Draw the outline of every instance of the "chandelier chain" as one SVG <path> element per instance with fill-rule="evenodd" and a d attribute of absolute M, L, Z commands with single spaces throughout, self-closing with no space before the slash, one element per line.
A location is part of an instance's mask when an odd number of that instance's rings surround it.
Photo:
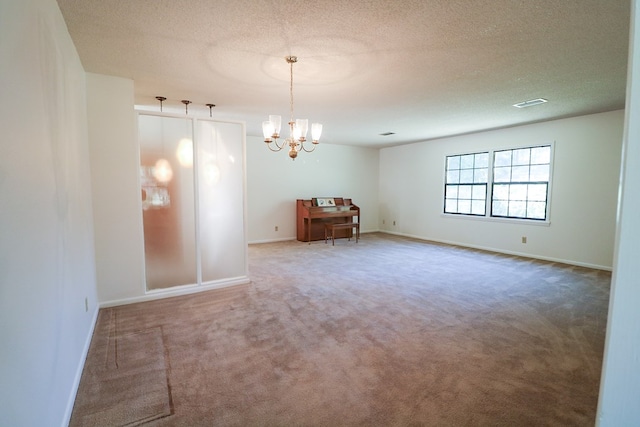
<path fill-rule="evenodd" d="M 294 115 L 293 112 L 293 65 L 294 61 L 290 61 L 290 108 L 290 112 L 291 122 L 293 122 Z"/>

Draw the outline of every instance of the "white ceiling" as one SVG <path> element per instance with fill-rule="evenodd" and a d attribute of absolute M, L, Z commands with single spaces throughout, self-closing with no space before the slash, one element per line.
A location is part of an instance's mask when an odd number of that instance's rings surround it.
<path fill-rule="evenodd" d="M 249 135 L 261 135 L 261 123 L 270 114 L 282 115 L 284 124 L 289 117 L 289 66 L 283 57 L 294 54 L 300 59 L 294 66 L 294 117 L 324 124 L 322 143 L 368 146 L 389 146 L 478 131 L 624 108 L 630 7 L 630 0 L 151 0 L 57 0 L 86 71 L 133 79 L 136 104 L 159 111 L 157 96 L 165 96 L 164 111 L 184 112 L 183 98 L 192 101 L 188 113 L 209 116 L 207 103 L 214 103 L 213 117 L 245 121 Z M 512 104 L 542 96 L 549 103 L 517 110 Z M 385 132 L 396 132 L 391 136 L 379 136 Z"/>

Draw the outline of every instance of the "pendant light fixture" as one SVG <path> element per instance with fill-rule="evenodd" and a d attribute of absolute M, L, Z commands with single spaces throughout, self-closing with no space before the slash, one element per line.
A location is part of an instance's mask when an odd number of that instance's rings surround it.
<path fill-rule="evenodd" d="M 176 152 L 176 156 L 181 166 L 189 168 L 193 167 L 193 141 L 188 137 L 189 131 L 189 120 L 190 119 L 186 118 L 185 133 L 185 137 L 180 140 L 177 147 Z M 185 115 L 188 115 L 188 105 L 192 102 L 188 100 L 183 100 L 181 101 L 185 106 Z"/>
<path fill-rule="evenodd" d="M 173 171 L 171 165 L 167 159 L 163 158 L 159 158 L 154 165 L 152 169 L 152 175 L 159 183 L 164 184 L 168 183 L 172 179 L 173 175 Z M 160 110 L 162 113 L 162 104 L 166 99 L 166 97 L 156 96 L 156 98 L 160 103 Z M 163 149 L 163 155 L 164 153 L 164 129 L 161 133 Z"/>
<path fill-rule="evenodd" d="M 213 104 L 209 103 L 205 105 L 209 108 L 210 112 L 210 117 L 212 117 L 212 108 L 215 107 L 215 104 Z"/>
<path fill-rule="evenodd" d="M 164 111 L 163 110 L 163 101 L 165 101 L 167 97 L 159 96 L 154 97 L 160 102 L 160 112 Z"/>
<path fill-rule="evenodd" d="M 308 119 L 298 119 L 294 120 L 293 109 L 293 64 L 297 62 L 297 56 L 286 56 L 285 59 L 290 66 L 290 109 L 289 136 L 280 144 L 277 142 L 280 137 L 281 123 L 281 116 L 277 115 L 270 115 L 268 121 L 264 121 L 262 125 L 264 138 L 266 144 L 271 151 L 279 151 L 288 146 L 289 148 L 289 155 L 294 161 L 300 151 L 310 152 L 314 151 L 319 141 L 322 131 L 322 124 L 318 123 L 313 123 L 311 128 L 312 136 L 312 149 L 307 149 L 304 144 L 307 140 L 308 124 Z"/>

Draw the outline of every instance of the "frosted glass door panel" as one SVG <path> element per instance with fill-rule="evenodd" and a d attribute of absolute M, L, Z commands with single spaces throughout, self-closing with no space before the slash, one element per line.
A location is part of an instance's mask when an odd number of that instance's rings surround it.
<path fill-rule="evenodd" d="M 145 260 L 147 290 L 197 283 L 195 228 L 194 183 L 192 132 L 192 120 L 145 115 L 139 115 L 139 133 Z"/>
<path fill-rule="evenodd" d="M 240 124 L 217 122 L 197 121 L 197 144 L 199 211 L 199 227 L 202 283 L 228 278 L 244 276 L 246 272 L 246 242 L 244 232 L 244 214 L 243 129 Z"/>

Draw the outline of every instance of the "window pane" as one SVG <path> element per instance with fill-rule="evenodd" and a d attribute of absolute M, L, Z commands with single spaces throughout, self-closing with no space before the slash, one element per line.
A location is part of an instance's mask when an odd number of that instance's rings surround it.
<path fill-rule="evenodd" d="M 549 164 L 544 165 L 535 165 L 531 166 L 531 172 L 530 181 L 549 181 Z"/>
<path fill-rule="evenodd" d="M 470 154 L 471 155 L 465 155 L 461 156 L 460 167 L 462 169 L 470 169 L 474 167 L 474 155 Z"/>
<path fill-rule="evenodd" d="M 530 161 L 530 150 L 531 149 L 527 148 L 526 149 L 522 149 L 514 150 L 513 153 L 513 159 L 512 164 L 515 165 L 529 165 Z"/>
<path fill-rule="evenodd" d="M 486 168 L 483 168 L 479 169 L 475 169 L 474 172 L 474 177 L 473 182 L 476 183 L 486 183 L 488 179 L 488 169 Z"/>
<path fill-rule="evenodd" d="M 511 181 L 514 182 L 525 182 L 529 181 L 529 167 L 528 165 L 526 166 L 515 166 L 512 168 L 512 172 Z"/>
<path fill-rule="evenodd" d="M 457 210 L 457 200 L 455 199 L 447 199 L 445 202 L 445 213 L 458 213 Z"/>
<path fill-rule="evenodd" d="M 510 166 L 511 164 L 511 150 L 506 150 L 508 151 L 501 151 L 495 152 L 494 159 L 494 166 Z"/>
<path fill-rule="evenodd" d="M 528 191 L 528 201 L 538 201 L 545 202 L 547 197 L 547 184 L 530 184 Z"/>
<path fill-rule="evenodd" d="M 446 188 L 446 194 L 445 196 L 447 199 L 456 198 L 458 197 L 458 186 L 454 185 L 447 185 Z"/>
<path fill-rule="evenodd" d="M 455 169 L 459 169 L 460 167 L 460 156 L 449 156 L 451 157 L 447 157 L 447 168 L 448 170 Z"/>
<path fill-rule="evenodd" d="M 459 200 L 458 203 L 458 213 L 466 214 L 470 214 L 471 212 L 471 201 L 469 200 Z"/>
<path fill-rule="evenodd" d="M 462 169 L 464 170 L 460 170 L 460 183 L 472 183 L 473 181 L 473 169 Z"/>
<path fill-rule="evenodd" d="M 449 183 L 455 184 L 460 182 L 459 179 L 459 170 L 455 170 L 453 171 L 448 171 L 447 174 L 446 182 Z"/>
<path fill-rule="evenodd" d="M 489 157 L 488 153 L 479 153 L 475 155 L 475 168 L 488 168 L 489 158 Z"/>
<path fill-rule="evenodd" d="M 522 218 L 526 217 L 526 202 L 522 201 L 510 201 L 509 204 L 509 216 L 512 217 L 517 217 Z"/>
<path fill-rule="evenodd" d="M 461 199 L 471 199 L 471 190 L 472 186 L 466 185 L 462 185 L 460 186 L 459 187 L 459 196 L 457 196 Z"/>
<path fill-rule="evenodd" d="M 509 196 L 509 189 L 510 185 L 506 184 L 507 185 L 503 184 L 499 185 L 494 185 L 493 190 L 493 199 L 496 200 L 508 200 Z"/>
<path fill-rule="evenodd" d="M 511 167 L 498 167 L 494 168 L 494 182 L 510 182 L 511 180 Z"/>
<path fill-rule="evenodd" d="M 531 164 L 545 164 L 550 163 L 551 147 L 549 146 L 545 146 L 543 147 L 536 147 L 531 149 Z"/>
<path fill-rule="evenodd" d="M 508 214 L 508 202 L 502 201 L 494 201 L 492 205 L 492 215 L 497 216 L 507 216 Z"/>
<path fill-rule="evenodd" d="M 522 201 L 527 200 L 527 186 L 528 185 L 525 184 L 521 185 L 510 185 L 509 199 L 513 201 L 514 200 Z"/>
<path fill-rule="evenodd" d="M 484 199 L 482 200 L 472 200 L 471 204 L 472 208 L 471 209 L 471 213 L 475 215 L 485 215 L 485 205 L 486 203 Z"/>
<path fill-rule="evenodd" d="M 474 185 L 472 191 L 472 199 L 479 200 L 485 200 L 486 198 L 486 186 L 484 185 Z"/>
<path fill-rule="evenodd" d="M 528 204 L 527 217 L 535 219 L 545 219 L 546 215 L 545 209 L 546 209 L 546 202 L 529 202 Z"/>

